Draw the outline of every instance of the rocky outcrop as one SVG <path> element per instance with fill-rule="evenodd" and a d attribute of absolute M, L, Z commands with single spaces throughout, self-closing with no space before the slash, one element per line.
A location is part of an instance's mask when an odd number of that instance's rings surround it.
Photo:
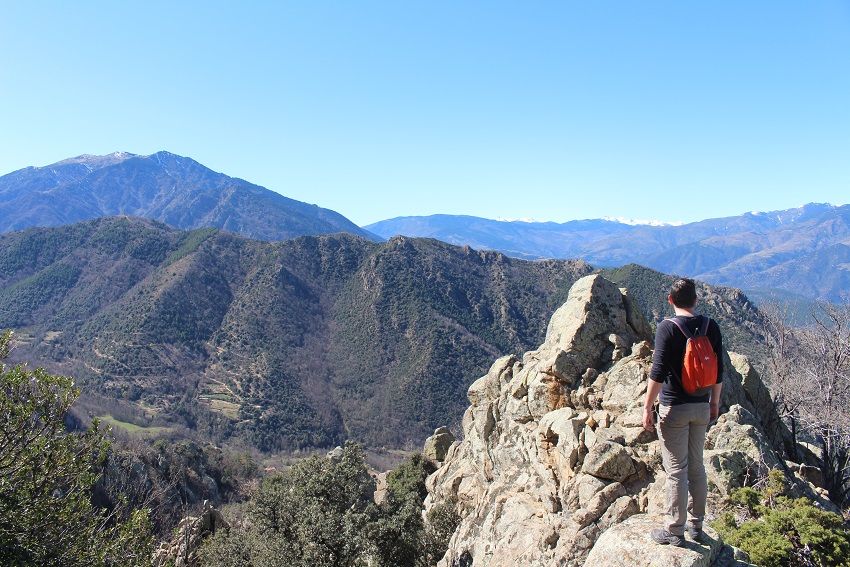
<path fill-rule="evenodd" d="M 729 360 L 742 379 L 741 384 L 746 399 L 751 403 L 762 429 L 773 446 L 793 446 L 792 434 L 780 417 L 773 402 L 772 396 L 756 370 L 745 356 L 735 353 L 729 353 Z"/>
<path fill-rule="evenodd" d="M 647 542 L 646 534 L 663 522 L 663 516 L 649 516 L 642 514 L 632 517 L 606 531 L 594 546 L 585 563 L 584 567 L 634 567 L 648 565 L 655 567 L 746 567 L 750 565 L 749 560 L 742 551 L 725 546 L 714 530 L 707 526 L 705 530 L 706 542 L 701 545 L 688 539 L 683 547 L 659 546 Z"/>
<path fill-rule="evenodd" d="M 455 440 L 454 436 L 447 427 L 439 427 L 431 437 L 427 438 L 424 445 L 423 454 L 426 459 L 436 466 L 445 460 L 448 450 Z"/>
<path fill-rule="evenodd" d="M 462 518 L 440 567 L 468 566 L 557 565 L 578 566 L 593 557 L 604 557 L 614 552 L 595 551 L 596 545 L 632 541 L 657 550 L 648 537 L 651 520 L 644 515 L 660 513 L 664 480 L 657 438 L 642 428 L 642 410 L 652 356 L 651 327 L 626 292 L 597 274 L 576 281 L 565 304 L 552 316 L 543 345 L 521 357 L 507 356 L 496 360 L 488 372 L 468 389 L 470 405 L 463 418 L 463 441 L 451 444 L 441 468 L 428 478 L 426 508 L 455 498 Z M 760 465 L 782 466 L 760 431 L 759 413 L 744 393 L 741 377 L 730 362 L 724 371 L 723 417 L 713 429 L 706 454 L 715 498 L 723 497 L 731 487 L 747 482 L 746 475 L 758 473 Z M 693 563 L 670 562 L 663 565 L 729 565 L 729 554 L 716 538 L 710 546 L 695 546 Z"/>
<path fill-rule="evenodd" d="M 756 479 L 765 474 L 769 470 L 781 467 L 780 460 L 760 429 L 754 416 L 738 404 L 722 415 L 710 430 L 707 436 L 704 455 L 710 487 L 717 493 L 724 496 L 732 489 L 753 484 Z"/>

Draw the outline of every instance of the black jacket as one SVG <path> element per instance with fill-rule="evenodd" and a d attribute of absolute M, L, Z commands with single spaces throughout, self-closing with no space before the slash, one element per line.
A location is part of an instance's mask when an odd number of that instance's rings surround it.
<path fill-rule="evenodd" d="M 660 395 L 660 404 L 665 405 L 675 405 L 687 403 L 708 403 L 710 399 L 710 394 L 699 396 L 691 396 L 684 390 L 681 377 L 686 343 L 687 339 L 680 329 L 671 321 L 665 320 L 658 325 L 655 340 L 655 348 L 650 378 L 654 381 L 664 383 Z M 706 333 L 709 338 L 718 361 L 718 372 L 717 383 L 722 382 L 722 338 L 717 322 L 711 320 Z M 676 316 L 693 334 L 697 334 L 703 323 L 703 316 L 699 315 L 694 317 L 682 316 Z"/>

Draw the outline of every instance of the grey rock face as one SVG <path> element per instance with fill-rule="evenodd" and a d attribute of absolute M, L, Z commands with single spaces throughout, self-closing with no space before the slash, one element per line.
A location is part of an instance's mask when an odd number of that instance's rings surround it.
<path fill-rule="evenodd" d="M 735 369 L 742 377 L 742 387 L 746 397 L 753 407 L 754 413 L 772 445 L 791 442 L 792 435 L 777 413 L 771 394 L 758 373 L 745 356 L 729 352 L 729 359 Z"/>
<path fill-rule="evenodd" d="M 635 332 L 640 340 L 646 341 L 652 344 L 654 340 L 654 336 L 652 328 L 646 319 L 640 306 L 635 299 L 631 296 L 626 288 L 619 288 L 622 295 L 628 324 Z"/>
<path fill-rule="evenodd" d="M 426 508 L 455 497 L 462 520 L 439 567 L 458 565 L 496 567 L 521 565 L 578 567 L 594 558 L 588 565 L 641 565 L 636 554 L 641 547 L 657 552 L 659 547 L 646 544 L 650 527 L 660 527 L 661 520 L 628 520 L 662 510 L 664 480 L 657 437 L 642 429 L 642 409 L 651 363 L 651 344 L 647 337 L 648 324 L 623 291 L 596 274 L 576 281 L 565 304 L 553 314 L 544 344 L 520 357 L 508 356 L 496 360 L 487 374 L 471 385 L 468 395 L 471 404 L 463 418 L 464 440 L 451 445 L 442 467 L 428 478 Z M 726 367 L 723 408 L 730 414 L 717 423 L 706 458 L 776 462 L 768 441 L 764 438 L 733 364 Z M 691 563 L 656 563 L 660 565 L 721 565 L 723 546 L 718 540 L 707 552 L 691 550 Z M 710 466 L 716 486 L 710 504 L 725 494 L 739 471 Z M 604 563 L 611 558 L 634 558 L 622 563 Z"/>

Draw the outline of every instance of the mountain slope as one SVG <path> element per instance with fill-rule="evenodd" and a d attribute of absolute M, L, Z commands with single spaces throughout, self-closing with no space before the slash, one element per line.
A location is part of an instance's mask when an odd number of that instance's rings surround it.
<path fill-rule="evenodd" d="M 468 244 L 482 248 L 498 250 L 515 257 L 530 258 L 580 258 L 598 266 L 617 266 L 636 263 L 668 273 L 687 275 L 719 285 L 788 292 L 811 298 L 837 300 L 850 289 L 850 271 L 847 258 L 850 239 L 850 206 L 810 204 L 800 208 L 766 213 L 748 213 L 735 217 L 711 219 L 679 226 L 630 225 L 608 220 L 574 221 L 562 224 L 494 221 L 485 219 L 444 215 L 398 218 L 365 227 L 385 237 L 395 234 L 436 237 L 459 245 Z"/>
<path fill-rule="evenodd" d="M 20 329 L 23 339 L 15 356 L 47 362 L 53 370 L 73 375 L 106 400 L 119 399 L 125 412 L 200 429 L 219 438 L 242 436 L 263 448 L 330 445 L 345 437 L 397 447 L 423 436 L 451 415 L 458 417 L 468 383 L 495 353 L 518 351 L 542 336 L 545 319 L 564 296 L 572 281 L 592 269 L 582 262 L 519 262 L 495 253 L 481 253 L 431 240 L 394 239 L 382 245 L 348 235 L 301 237 L 278 243 L 249 240 L 213 229 L 183 232 L 150 220 L 116 217 L 55 228 L 33 228 L 0 236 L 0 326 Z"/>
<path fill-rule="evenodd" d="M 525 351 L 542 340 L 548 318 L 565 299 L 572 283 L 595 270 L 583 261 L 524 261 L 432 240 L 397 237 L 380 244 L 346 234 L 301 237 L 275 243 L 251 240 L 214 229 L 182 231 L 148 219 L 113 217 L 54 228 L 33 228 L 0 236 L 0 327 L 16 327 L 22 339 L 14 359 L 34 359 L 83 383 L 93 405 L 137 423 L 191 427 L 216 440 L 241 438 L 263 449 L 328 446 L 350 437 L 373 446 L 414 447 L 436 427 L 461 417 L 469 384 L 484 372 L 493 357 Z M 725 327 L 739 326 L 739 334 L 729 331 L 729 347 L 747 352 L 758 339 L 757 313 L 738 291 L 711 288 L 706 310 Z M 627 286 L 652 317 L 662 318 L 669 276 L 633 265 L 608 276 Z"/>
<path fill-rule="evenodd" d="M 0 177 L 0 233 L 35 226 L 56 226 L 100 217 L 126 214 L 150 218 L 183 229 L 216 227 L 249 237 L 273 241 L 303 235 L 345 232 L 372 239 L 377 238 L 334 211 L 293 200 L 259 186 L 215 172 L 190 159 L 165 152 L 161 152 L 148 156 L 118 153 L 105 156 L 81 156 L 39 168 L 29 167 Z"/>
<path fill-rule="evenodd" d="M 842 293 L 850 292 L 850 205 L 827 210 L 813 218 L 797 221 L 762 232 L 751 231 L 735 235 L 714 237 L 695 243 L 670 249 L 645 263 L 666 272 L 681 272 L 688 267 L 701 278 L 722 285 L 733 285 L 745 288 L 774 288 L 808 297 L 839 300 Z"/>

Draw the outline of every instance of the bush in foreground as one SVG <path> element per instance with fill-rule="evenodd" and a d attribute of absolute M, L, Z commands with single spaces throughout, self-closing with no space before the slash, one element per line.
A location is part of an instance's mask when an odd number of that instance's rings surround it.
<path fill-rule="evenodd" d="M 0 509 L 0 565 L 52 567 L 147 565 L 152 542 L 146 511 L 119 510 L 109 513 L 92 505 L 91 493 L 110 445 L 108 434 L 96 423 L 84 432 L 66 433 L 64 416 L 80 394 L 70 378 L 51 375 L 40 368 L 30 372 L 24 364 L 0 370 Z M 12 335 L 8 332 L 0 337 L 0 359 L 6 358 L 11 347 Z"/>
<path fill-rule="evenodd" d="M 347 442 L 341 459 L 337 460 L 316 456 L 301 460 L 284 473 L 266 479 L 246 507 L 244 526 L 236 526 L 228 533 L 219 532 L 207 541 L 201 551 L 203 566 L 221 567 L 286 565 L 290 567 L 323 566 L 420 567 L 435 565 L 445 552 L 448 540 L 457 525 L 456 513 L 444 506 L 429 514 L 427 527 L 423 520 L 423 501 L 426 494 L 425 479 L 431 470 L 421 455 L 416 455 L 389 474 L 387 496 L 382 504 L 376 505 L 373 500 L 374 484 L 366 469 L 363 452 L 359 445 Z"/>
<path fill-rule="evenodd" d="M 753 562 L 764 567 L 801 567 L 805 566 L 832 567 L 850 567 L 850 535 L 840 515 L 822 510 L 805 498 L 792 499 L 785 495 L 786 488 L 783 471 L 773 470 L 766 487 L 761 490 L 746 487 L 732 491 L 729 501 L 730 509 L 720 515 L 712 525 L 726 542 L 747 552 Z"/>

